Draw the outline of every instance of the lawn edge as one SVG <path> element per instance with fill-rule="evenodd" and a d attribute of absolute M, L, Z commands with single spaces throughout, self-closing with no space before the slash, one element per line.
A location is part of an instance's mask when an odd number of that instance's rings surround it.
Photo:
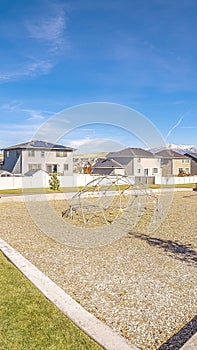
<path fill-rule="evenodd" d="M 0 238 L 0 250 L 12 264 L 13 264 L 45 295 L 45 297 L 55 305 L 82 330 L 91 338 L 104 348 L 106 350 L 139 350 L 138 348 L 130 343 L 123 337 L 117 333 L 93 315 L 87 311 L 61 288 L 55 284 L 55 283 L 36 267 L 25 258 L 17 251 L 6 242 Z"/>

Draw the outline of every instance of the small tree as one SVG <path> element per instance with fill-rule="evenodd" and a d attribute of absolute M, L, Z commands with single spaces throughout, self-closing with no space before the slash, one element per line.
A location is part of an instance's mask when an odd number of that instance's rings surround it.
<path fill-rule="evenodd" d="M 59 191 L 60 189 L 60 182 L 58 178 L 56 173 L 54 173 L 51 175 L 51 179 L 49 181 L 49 185 L 51 190 L 55 191 Z"/>

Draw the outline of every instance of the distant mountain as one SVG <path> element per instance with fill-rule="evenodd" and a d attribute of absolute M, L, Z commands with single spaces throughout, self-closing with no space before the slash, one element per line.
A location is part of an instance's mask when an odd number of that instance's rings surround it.
<path fill-rule="evenodd" d="M 181 154 L 188 153 L 188 152 L 197 153 L 197 146 L 191 145 L 182 145 L 170 144 L 166 144 L 166 146 L 162 146 L 157 148 L 151 149 L 148 150 L 152 152 L 152 153 L 156 153 L 163 150 L 168 149 L 168 150 L 172 150 Z"/>

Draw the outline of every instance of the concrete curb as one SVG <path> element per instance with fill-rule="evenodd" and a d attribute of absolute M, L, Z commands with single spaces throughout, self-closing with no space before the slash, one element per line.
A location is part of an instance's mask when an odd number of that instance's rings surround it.
<path fill-rule="evenodd" d="M 44 274 L 7 243 L 0 238 L 0 249 L 5 256 L 38 288 L 41 292 L 81 329 L 99 344 L 106 350 L 139 350 L 138 348 L 126 341 L 126 339 L 124 338 L 84 309 L 82 306 L 73 299 Z"/>
<path fill-rule="evenodd" d="M 197 333 L 195 333 L 180 349 L 181 350 L 196 350 L 197 348 Z"/>

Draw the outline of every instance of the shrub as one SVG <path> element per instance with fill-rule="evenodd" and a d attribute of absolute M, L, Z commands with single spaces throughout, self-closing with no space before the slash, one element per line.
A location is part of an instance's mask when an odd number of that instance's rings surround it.
<path fill-rule="evenodd" d="M 56 173 L 54 173 L 51 175 L 51 179 L 49 181 L 49 185 L 51 190 L 55 191 L 59 191 L 60 189 L 60 182 L 58 178 Z"/>

